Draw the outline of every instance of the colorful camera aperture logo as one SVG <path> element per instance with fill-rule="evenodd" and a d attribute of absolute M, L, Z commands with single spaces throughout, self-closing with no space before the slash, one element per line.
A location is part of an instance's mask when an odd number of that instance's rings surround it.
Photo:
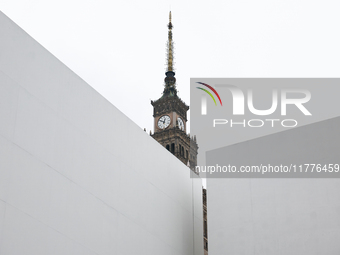
<path fill-rule="evenodd" d="M 222 102 L 220 97 L 216 90 L 211 86 L 207 84 L 200 82 L 196 82 L 199 84 L 203 85 L 207 87 L 212 91 L 213 91 L 218 98 L 220 102 L 220 103 L 222 107 Z M 203 88 L 199 87 L 197 87 L 197 88 L 202 90 L 206 92 L 206 93 L 210 95 L 214 102 L 217 107 L 217 105 L 216 101 L 213 95 L 207 90 Z"/>

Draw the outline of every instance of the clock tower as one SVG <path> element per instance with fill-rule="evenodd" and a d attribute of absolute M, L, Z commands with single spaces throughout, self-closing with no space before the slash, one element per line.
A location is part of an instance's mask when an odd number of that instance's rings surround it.
<path fill-rule="evenodd" d="M 171 11 L 169 17 L 167 51 L 167 70 L 165 74 L 163 95 L 158 100 L 152 101 L 154 122 L 154 134 L 150 135 L 185 164 L 189 166 L 194 171 L 197 164 L 197 156 L 198 146 L 196 141 L 196 137 L 191 138 L 187 131 L 186 127 L 187 119 L 187 112 L 190 108 L 178 97 L 177 93 L 175 73 L 173 69 L 173 51 L 172 30 L 173 26 L 171 20 Z"/>

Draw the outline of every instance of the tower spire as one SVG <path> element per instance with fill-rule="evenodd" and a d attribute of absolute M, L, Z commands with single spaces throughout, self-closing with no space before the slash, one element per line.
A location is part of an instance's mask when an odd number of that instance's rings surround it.
<path fill-rule="evenodd" d="M 172 26 L 173 28 L 171 21 L 171 10 L 169 13 L 168 33 L 168 48 L 167 61 L 168 59 L 167 67 L 167 71 L 173 71 L 173 50 L 172 33 Z"/>
<path fill-rule="evenodd" d="M 167 69 L 165 81 L 165 87 L 163 93 L 163 97 L 166 97 L 173 96 L 177 95 L 176 82 L 175 73 L 173 69 L 173 58 L 174 60 L 173 51 L 172 30 L 173 26 L 172 23 L 172 19 L 171 12 L 170 10 L 169 15 L 168 32 L 167 53 Z"/>

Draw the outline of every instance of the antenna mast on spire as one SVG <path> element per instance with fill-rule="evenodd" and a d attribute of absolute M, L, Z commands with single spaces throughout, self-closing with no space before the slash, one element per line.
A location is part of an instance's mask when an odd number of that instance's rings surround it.
<path fill-rule="evenodd" d="M 168 32 L 167 53 L 167 68 L 165 82 L 165 87 L 163 93 L 163 97 L 175 96 L 177 95 L 176 82 L 175 74 L 173 66 L 173 58 L 174 60 L 173 51 L 172 30 L 173 26 L 172 23 L 172 19 L 171 12 L 170 10 L 169 15 Z"/>
<path fill-rule="evenodd" d="M 168 32 L 168 55 L 167 53 L 168 66 L 167 71 L 173 71 L 173 50 L 172 33 L 172 28 L 173 28 L 171 20 L 171 10 L 169 13 L 169 20 L 168 27 L 169 31 Z"/>

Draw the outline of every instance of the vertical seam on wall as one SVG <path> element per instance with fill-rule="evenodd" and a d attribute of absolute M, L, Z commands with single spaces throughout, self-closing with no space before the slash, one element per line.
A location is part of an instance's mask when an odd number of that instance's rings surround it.
<path fill-rule="evenodd" d="M 4 235 L 5 226 L 5 222 L 7 207 L 7 203 L 5 201 L 1 200 L 2 201 L 3 201 L 5 206 L 4 215 L 2 219 L 2 221 L 3 227 L 1 232 L 0 233 L 0 238 L 1 236 L 0 243 L 0 254 L 2 254 L 1 250 L 2 250 L 3 245 L 1 245 L 4 239 L 3 237 L 4 237 L 3 233 Z"/>
<path fill-rule="evenodd" d="M 254 220 L 253 207 L 252 188 L 252 180 L 250 177 L 249 181 L 250 187 L 249 185 L 250 189 L 250 193 L 251 209 L 251 219 L 252 225 L 251 223 L 252 227 L 252 234 L 253 240 L 252 239 L 253 246 L 252 244 L 253 248 L 253 252 L 255 255 L 255 247 L 254 242 L 255 238 L 254 225 Z"/>
<path fill-rule="evenodd" d="M 194 187 L 193 183 L 194 179 L 192 178 L 191 177 L 192 183 L 192 213 L 193 229 L 193 255 L 195 255 L 195 218 L 194 203 L 195 199 L 194 198 L 194 189 L 193 185 Z"/>

